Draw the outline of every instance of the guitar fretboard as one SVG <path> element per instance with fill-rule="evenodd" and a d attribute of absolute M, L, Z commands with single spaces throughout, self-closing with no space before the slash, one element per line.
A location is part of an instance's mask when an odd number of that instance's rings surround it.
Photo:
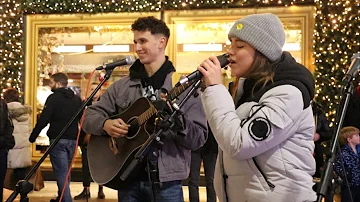
<path fill-rule="evenodd" d="M 194 81 L 189 81 L 191 82 L 188 82 L 179 86 L 175 87 L 169 92 L 167 98 L 168 96 L 168 99 L 172 101 L 183 92 L 189 87 L 194 84 Z"/>
<path fill-rule="evenodd" d="M 140 125 L 144 124 L 147 120 L 155 114 L 157 113 L 157 109 L 155 108 L 153 104 L 150 104 L 150 108 L 148 109 L 139 116 L 137 120 L 139 124 Z"/>
<path fill-rule="evenodd" d="M 145 123 L 151 117 L 158 112 L 157 111 L 157 110 L 153 104 L 150 104 L 150 107 L 137 118 L 138 124 L 141 125 Z M 173 100 L 179 95 L 183 92 L 194 83 L 194 81 L 190 81 L 192 82 L 189 82 L 173 88 L 169 93 L 168 96 L 169 100 Z"/>

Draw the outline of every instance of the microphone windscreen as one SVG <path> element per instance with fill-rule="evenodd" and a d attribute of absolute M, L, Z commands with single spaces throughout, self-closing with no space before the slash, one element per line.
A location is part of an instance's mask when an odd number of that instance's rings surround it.
<path fill-rule="evenodd" d="M 127 65 L 132 65 L 135 61 L 135 60 L 134 56 L 128 55 L 130 56 L 126 56 L 126 59 Z"/>
<path fill-rule="evenodd" d="M 229 64 L 229 59 L 227 58 L 229 58 L 228 54 L 225 54 L 217 56 L 218 59 L 220 63 L 221 68 L 222 67 L 224 67 Z"/>

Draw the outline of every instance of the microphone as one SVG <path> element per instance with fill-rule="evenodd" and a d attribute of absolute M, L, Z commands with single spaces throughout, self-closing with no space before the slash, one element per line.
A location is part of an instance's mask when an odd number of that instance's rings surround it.
<path fill-rule="evenodd" d="M 97 67 L 96 70 L 101 70 L 105 69 L 106 71 L 111 70 L 112 70 L 116 67 L 119 66 L 127 65 L 131 65 L 133 64 L 135 60 L 133 56 L 126 56 L 124 59 L 114 62 L 104 65 Z"/>
<path fill-rule="evenodd" d="M 347 84 L 353 80 L 353 78 L 357 77 L 359 73 L 360 65 L 360 53 L 357 53 L 352 56 L 351 61 L 352 61 L 348 70 L 344 77 L 343 82 L 345 84 Z"/>
<path fill-rule="evenodd" d="M 186 76 L 187 77 L 182 79 L 175 85 L 178 86 L 179 86 L 190 81 L 195 80 L 201 79 L 203 75 L 202 74 L 199 70 L 197 70 L 192 73 Z M 218 61 L 219 60 L 221 67 L 222 68 L 229 64 L 229 59 L 228 61 L 229 56 L 226 54 L 221 55 L 217 56 Z"/>

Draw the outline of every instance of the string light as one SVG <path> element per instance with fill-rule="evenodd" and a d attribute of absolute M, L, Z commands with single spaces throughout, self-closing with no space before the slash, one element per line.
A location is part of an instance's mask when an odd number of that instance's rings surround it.
<path fill-rule="evenodd" d="M 22 47 L 23 43 L 23 32 L 21 29 L 22 23 L 23 25 L 22 13 L 20 9 L 20 4 L 15 1 L 2 1 L 2 5 L 0 7 L 0 13 L 1 17 L 0 24 L 0 38 L 1 42 L 0 51 L 0 89 L 4 90 L 7 88 L 14 88 L 18 89 L 18 90 L 22 88 L 22 84 L 23 58 L 23 51 Z M 2 95 L 3 91 L 0 92 Z"/>
<path fill-rule="evenodd" d="M 300 5 L 308 5 L 314 2 L 311 0 L 247 0 L 159 0 L 145 0 L 141 1 L 135 0 L 72 0 L 68 1 L 48 0 L 36 0 L 32 1 L 16 0 L 1 0 L 0 13 L 1 18 L 0 29 L 1 42 L 0 51 L 0 79 L 0 89 L 4 89 L 9 87 L 13 87 L 19 89 L 23 89 L 23 60 L 24 53 L 23 48 L 24 44 L 23 25 L 23 14 L 54 14 L 77 13 L 88 13 L 93 14 L 111 12 L 147 12 L 164 10 L 185 9 L 216 8 L 262 6 L 277 6 Z"/>
<path fill-rule="evenodd" d="M 360 38 L 359 34 L 360 30 L 360 14 L 358 10 L 352 8 L 359 8 L 360 4 L 360 0 L 334 0 L 330 1 L 320 0 L 315 0 L 316 9 L 315 18 L 315 30 L 313 38 L 313 45 L 316 70 L 314 74 L 316 79 L 316 93 L 315 98 L 317 102 L 321 104 L 332 126 L 334 124 L 336 116 L 336 108 L 339 104 L 341 97 L 339 97 L 340 90 L 342 86 L 341 82 L 350 65 L 350 59 L 355 53 L 360 52 Z"/>

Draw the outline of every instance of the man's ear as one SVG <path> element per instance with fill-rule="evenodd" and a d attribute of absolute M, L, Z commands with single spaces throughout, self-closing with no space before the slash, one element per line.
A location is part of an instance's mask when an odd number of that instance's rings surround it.
<path fill-rule="evenodd" d="M 167 38 L 163 36 L 161 36 L 160 39 L 159 48 L 164 48 L 165 49 L 167 42 Z"/>
<path fill-rule="evenodd" d="M 59 88 L 63 87 L 61 83 L 60 82 L 56 82 L 55 87 L 57 88 Z"/>

